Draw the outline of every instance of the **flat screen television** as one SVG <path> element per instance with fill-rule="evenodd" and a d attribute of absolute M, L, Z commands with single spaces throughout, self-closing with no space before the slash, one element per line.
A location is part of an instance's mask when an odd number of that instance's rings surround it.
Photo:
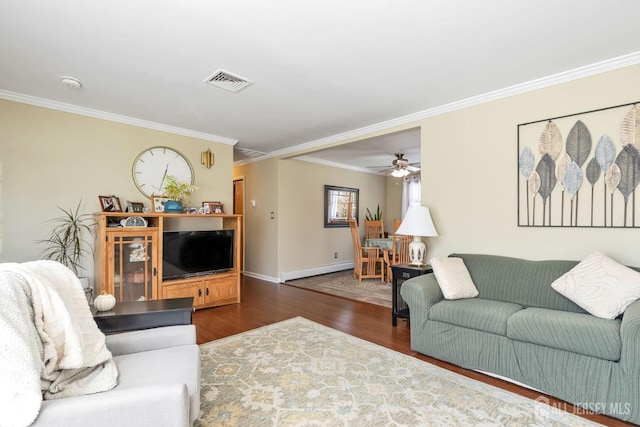
<path fill-rule="evenodd" d="M 163 257 L 162 272 L 163 280 L 172 280 L 213 274 L 232 270 L 234 262 L 234 230 L 201 230 L 199 231 L 171 231 L 163 233 Z"/>

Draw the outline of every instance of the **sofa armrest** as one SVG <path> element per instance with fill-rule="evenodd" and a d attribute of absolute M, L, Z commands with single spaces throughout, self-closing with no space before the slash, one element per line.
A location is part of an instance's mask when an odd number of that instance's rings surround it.
<path fill-rule="evenodd" d="M 179 325 L 120 333 L 106 336 L 106 344 L 113 356 L 128 354 L 183 345 L 196 344 L 196 336 L 195 325 Z"/>
<path fill-rule="evenodd" d="M 620 332 L 622 343 L 622 352 L 620 362 L 626 365 L 630 368 L 635 365 L 636 375 L 640 374 L 640 364 L 638 361 L 638 354 L 640 354 L 640 300 L 637 300 L 626 308 L 621 321 Z"/>
<path fill-rule="evenodd" d="M 409 306 L 412 313 L 415 311 L 423 311 L 428 312 L 431 306 L 432 306 L 444 298 L 433 272 L 428 274 L 422 275 L 409 279 L 403 283 L 400 291 L 403 298 Z"/>
<path fill-rule="evenodd" d="M 169 427 L 190 426 L 189 413 L 189 394 L 185 384 L 173 383 L 175 384 L 163 384 L 120 390 L 114 390 L 101 393 L 44 401 L 39 414 L 32 427 L 51 426 L 80 427 L 90 426 L 95 427 L 117 427 L 144 426 L 155 427 L 164 426 Z"/>

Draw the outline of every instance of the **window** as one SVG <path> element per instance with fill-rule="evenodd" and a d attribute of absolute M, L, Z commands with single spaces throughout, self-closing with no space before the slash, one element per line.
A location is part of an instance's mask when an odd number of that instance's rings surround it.
<path fill-rule="evenodd" d="M 409 206 L 421 206 L 421 180 L 419 175 L 406 176 L 408 177 L 403 178 L 403 185 L 402 208 L 402 217 L 404 217 Z"/>

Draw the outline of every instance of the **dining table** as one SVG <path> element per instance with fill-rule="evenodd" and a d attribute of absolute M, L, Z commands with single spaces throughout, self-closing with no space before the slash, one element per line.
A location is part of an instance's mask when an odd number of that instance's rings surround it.
<path fill-rule="evenodd" d="M 393 247 L 393 239 L 394 238 L 391 237 L 387 238 L 365 238 L 364 241 L 364 246 L 367 247 L 378 247 L 382 249 L 392 249 Z"/>

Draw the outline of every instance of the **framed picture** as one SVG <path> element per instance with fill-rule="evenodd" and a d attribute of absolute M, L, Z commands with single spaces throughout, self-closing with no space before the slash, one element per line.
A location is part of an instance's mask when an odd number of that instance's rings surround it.
<path fill-rule="evenodd" d="M 164 207 L 165 203 L 170 199 L 168 197 L 161 195 L 160 196 L 156 195 L 152 195 L 151 198 L 153 211 L 156 212 L 164 212 Z"/>
<path fill-rule="evenodd" d="M 214 206 L 216 205 L 220 205 L 222 204 L 218 201 L 204 201 L 206 202 L 202 202 L 203 213 L 209 214 L 211 213 L 215 213 L 214 210 Z"/>
<path fill-rule="evenodd" d="M 101 208 L 103 212 L 122 212 L 122 208 L 118 197 L 112 195 L 110 196 L 98 196 L 100 202 Z"/>
<path fill-rule="evenodd" d="M 127 201 L 127 207 L 129 212 L 135 212 L 142 213 L 144 210 L 144 204 L 140 202 L 135 202 Z"/>
<path fill-rule="evenodd" d="M 335 227 L 349 227 L 349 221 L 354 220 L 358 221 L 359 215 L 359 189 L 353 188 L 325 185 L 324 196 L 324 228 Z"/>
<path fill-rule="evenodd" d="M 222 203 L 216 202 L 211 205 L 211 212 L 214 214 L 221 214 L 225 213 L 224 210 L 224 206 Z"/>

